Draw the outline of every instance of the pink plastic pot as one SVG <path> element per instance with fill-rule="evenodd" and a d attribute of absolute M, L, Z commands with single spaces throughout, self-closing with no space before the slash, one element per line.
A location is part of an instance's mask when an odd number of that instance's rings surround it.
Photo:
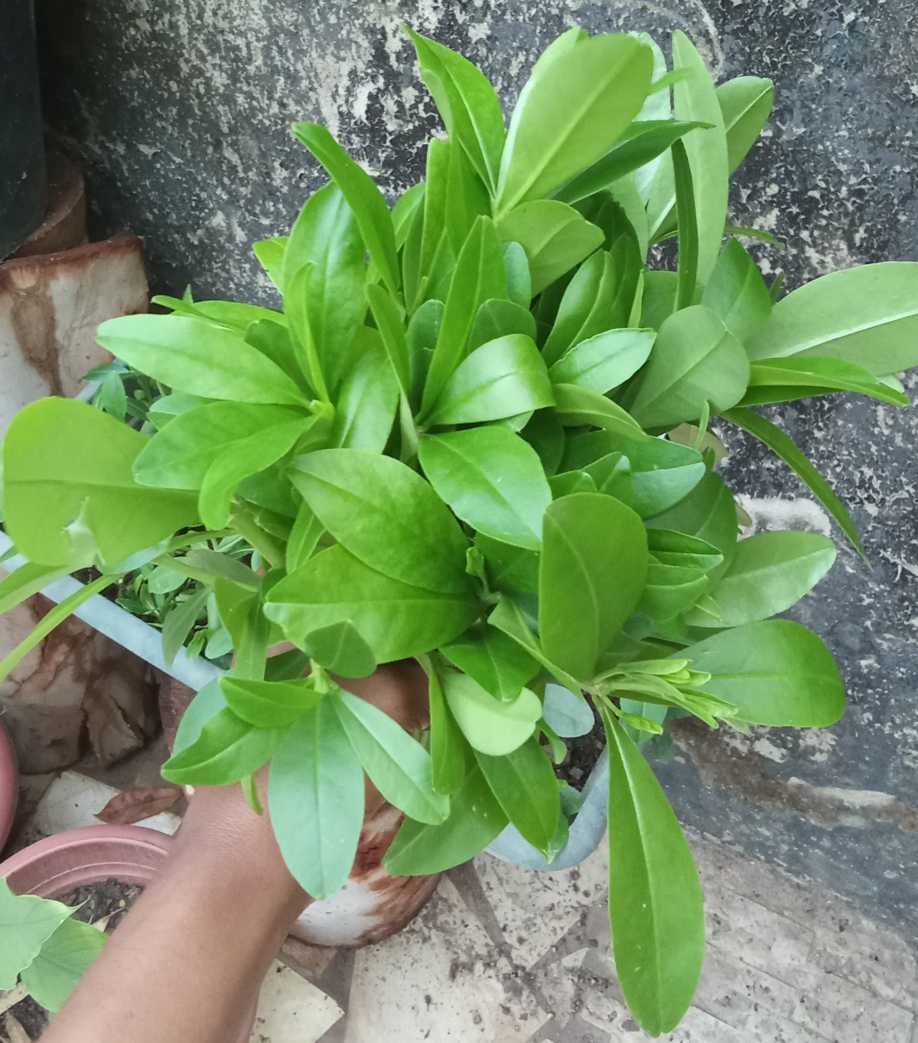
<path fill-rule="evenodd" d="M 145 886 L 151 883 L 166 861 L 172 845 L 172 838 L 153 829 L 135 826 L 100 825 L 71 830 L 39 841 L 0 863 L 0 876 L 5 877 L 11 889 L 18 894 L 29 893 L 40 897 L 59 899 L 79 887 L 114 878 L 129 884 Z M 255 1019 L 254 1008 L 244 1030 L 239 1035 L 236 1043 L 249 1043 Z"/>
<path fill-rule="evenodd" d="M 8 733 L 2 723 L 0 723 L 0 851 L 5 846 L 14 821 L 18 802 L 19 788 L 19 774 L 15 749 Z"/>

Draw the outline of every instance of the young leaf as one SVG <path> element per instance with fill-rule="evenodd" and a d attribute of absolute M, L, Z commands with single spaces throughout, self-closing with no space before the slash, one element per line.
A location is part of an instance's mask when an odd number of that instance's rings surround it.
<path fill-rule="evenodd" d="M 283 292 L 283 260 L 288 239 L 286 236 L 278 236 L 254 242 L 252 248 L 255 255 L 261 266 L 277 289 Z"/>
<path fill-rule="evenodd" d="M 507 278 L 508 297 L 510 301 L 528 309 L 533 296 L 532 283 L 532 278 L 525 249 L 520 243 L 510 241 L 504 244 L 504 259 Z"/>
<path fill-rule="evenodd" d="M 446 434 L 423 436 L 419 443 L 419 458 L 425 474 L 439 497 L 448 504 L 455 514 L 473 528 L 495 539 L 534 550 L 538 549 L 541 539 L 542 516 L 552 497 L 537 454 L 522 438 L 503 427 L 480 427 Z"/>
<path fill-rule="evenodd" d="M 408 32 L 415 47 L 423 80 L 434 99 L 451 140 L 458 142 L 479 176 L 493 195 L 496 189 L 500 160 L 505 134 L 502 111 L 499 100 L 492 86 L 479 69 L 465 58 L 439 43 L 421 35 L 409 28 Z"/>
<path fill-rule="evenodd" d="M 239 718 L 230 709 L 223 709 L 205 723 L 196 741 L 168 760 L 162 770 L 163 778 L 180 785 L 225 785 L 236 782 L 258 770 L 271 758 L 286 733 L 278 728 L 254 728 Z"/>
<path fill-rule="evenodd" d="M 625 35 L 606 35 L 584 40 L 543 55 L 518 98 L 503 151 L 495 210 L 504 214 L 525 200 L 547 196 L 604 155 L 638 113 L 649 90 L 653 61 L 650 50 L 633 38 Z"/>
<path fill-rule="evenodd" d="M 711 679 L 703 685 L 703 691 L 728 701 L 738 708 L 737 719 L 746 723 L 786 727 L 825 727 L 836 723 L 844 713 L 845 699 L 843 683 L 834 659 L 819 637 L 798 623 L 785 620 L 765 620 L 725 630 L 682 650 L 680 654 L 690 659 L 692 669 L 711 674 Z"/>
<path fill-rule="evenodd" d="M 860 366 L 877 376 L 899 371 L 918 364 L 918 262 L 884 262 L 838 271 L 814 280 L 784 297 L 774 306 L 769 322 L 747 343 L 750 359 L 757 360 L 797 355 L 834 358 Z"/>
<path fill-rule="evenodd" d="M 697 305 L 676 312 L 663 323 L 649 361 L 641 374 L 631 408 L 636 419 L 646 428 L 673 426 L 679 422 L 697 420 L 706 401 L 721 413 L 735 404 L 742 398 L 749 381 L 749 363 L 742 345 L 727 329 L 717 315 L 705 306 Z"/>
<path fill-rule="evenodd" d="M 448 671 L 443 677 L 444 694 L 452 715 L 471 746 L 477 751 L 495 756 L 503 756 L 515 750 L 531 736 L 542 711 L 539 696 L 524 687 L 515 700 L 509 702 L 498 700 L 468 675 Z"/>
<path fill-rule="evenodd" d="M 366 451 L 337 449 L 314 452 L 296 459 L 289 477 L 327 530 L 351 553 L 371 568 L 402 582 L 435 591 L 463 594 L 469 590 L 469 579 L 465 572 L 465 553 L 468 543 L 455 519 L 428 483 L 406 465 L 394 459 Z"/>
<path fill-rule="evenodd" d="M 443 317 L 424 387 L 421 411 L 428 412 L 440 395 L 447 380 L 465 356 L 467 342 L 478 307 L 486 300 L 507 298 L 507 279 L 501 246 L 493 222 L 483 215 L 477 219 L 460 251 L 448 290 Z"/>
<path fill-rule="evenodd" d="M 324 528 L 307 504 L 302 503 L 299 509 L 287 542 L 285 557 L 286 570 L 288 574 L 295 571 L 307 562 L 315 550 Z"/>
<path fill-rule="evenodd" d="M 600 494 L 580 494 L 556 500 L 545 512 L 539 584 L 539 625 L 542 647 L 547 657 L 580 680 L 591 678 L 601 653 L 607 649 L 639 602 L 645 580 L 647 564 L 646 534 L 637 513 L 614 499 Z"/>
<path fill-rule="evenodd" d="M 293 124 L 292 133 L 321 163 L 342 193 L 358 225 L 364 244 L 390 292 L 394 295 L 398 293 L 400 282 L 392 220 L 384 198 L 370 176 L 348 156 L 326 128 L 314 123 Z"/>
<path fill-rule="evenodd" d="M 66 919 L 44 944 L 33 962 L 21 972 L 22 983 L 34 1000 L 52 1014 L 58 1012 L 70 996 L 82 976 L 101 951 L 107 940 L 106 934 L 92 925 L 71 919 Z"/>
<path fill-rule="evenodd" d="M 609 801 L 610 870 L 609 905 L 616 968 L 625 998 L 640 1025 L 653 1036 L 669 1031 L 677 1025 L 690 1005 L 700 976 L 704 943 L 703 896 L 692 856 L 670 804 L 643 755 L 610 711 L 601 708 L 610 754 Z"/>
<path fill-rule="evenodd" d="M 562 686 L 548 683 L 545 688 L 543 715 L 545 721 L 561 738 L 575 738 L 589 733 L 595 725 L 594 711 L 586 699 Z"/>
<path fill-rule="evenodd" d="M 392 296 L 380 285 L 367 285 L 366 294 L 376 323 L 389 364 L 403 394 L 407 395 L 410 388 L 410 381 L 408 347 L 405 335 L 403 315 Z"/>
<path fill-rule="evenodd" d="M 185 600 L 175 605 L 164 620 L 162 630 L 162 651 L 165 662 L 171 665 L 180 649 L 184 644 L 205 608 L 209 592 L 206 587 L 192 594 Z"/>
<path fill-rule="evenodd" d="M 475 546 L 485 559 L 487 575 L 491 586 L 495 590 L 536 594 L 538 587 L 538 554 L 533 552 L 504 543 L 478 533 L 475 538 Z"/>
<path fill-rule="evenodd" d="M 678 260 L 675 311 L 687 307 L 694 302 L 698 277 L 700 232 L 695 204 L 693 175 L 684 144 L 680 140 L 672 146 L 672 159 L 678 229 Z"/>
<path fill-rule="evenodd" d="M 488 626 L 469 630 L 452 643 L 443 646 L 440 651 L 455 666 L 473 679 L 491 695 L 503 701 L 513 701 L 518 697 L 522 688 L 538 673 L 539 663 L 514 641 L 500 631 Z"/>
<path fill-rule="evenodd" d="M 200 517 L 208 528 L 215 530 L 224 528 L 229 522 L 233 496 L 238 485 L 243 479 L 272 465 L 289 451 L 308 428 L 309 422 L 305 418 L 268 428 L 246 438 L 237 440 L 218 454 L 211 463 L 202 481 L 198 504 Z"/>
<path fill-rule="evenodd" d="M 0 924 L 4 929 L 4 943 L 0 965 L 0 990 L 7 991 L 15 987 L 18 975 L 33 962 L 46 942 L 71 914 L 72 910 L 64 904 L 28 895 L 14 895 L 5 879 L 0 877 Z"/>
<path fill-rule="evenodd" d="M 540 459 L 546 476 L 556 472 L 564 451 L 565 439 L 564 429 L 551 410 L 537 411 L 521 432 L 521 436 L 533 447 Z"/>
<path fill-rule="evenodd" d="M 198 740 L 205 724 L 227 707 L 219 682 L 219 678 L 215 678 L 197 692 L 180 719 L 173 744 L 173 755 L 176 755 L 191 746 Z"/>
<path fill-rule="evenodd" d="M 650 354 L 656 335 L 655 330 L 641 329 L 616 329 L 597 334 L 574 345 L 548 370 L 552 382 L 582 386 L 603 394 L 619 386 L 636 372 L 646 361 Z"/>
<path fill-rule="evenodd" d="M 537 335 L 537 325 L 534 317 L 528 308 L 509 301 L 492 299 L 484 302 L 478 310 L 468 341 L 468 348 L 470 352 L 488 342 L 510 334 L 520 334 L 535 340 Z"/>
<path fill-rule="evenodd" d="M 306 678 L 294 681 L 276 681 L 248 680 L 233 676 L 223 676 L 219 681 L 227 706 L 239 719 L 255 728 L 265 729 L 286 728 L 297 720 L 307 711 L 318 705 L 321 697 L 310 680 Z"/>
<path fill-rule="evenodd" d="M 414 820 L 431 824 L 443 823 L 449 812 L 449 797 L 433 791 L 430 756 L 424 748 L 388 715 L 363 699 L 341 689 L 331 700 L 343 728 L 366 773 L 385 799 Z"/>
<path fill-rule="evenodd" d="M 318 900 L 334 895 L 346 882 L 355 858 L 364 816 L 364 776 L 360 763 L 340 723 L 331 698 L 326 697 L 293 724 L 274 753 L 269 774 L 268 807 L 279 848 L 292 875 L 311 896 Z"/>
<path fill-rule="evenodd" d="M 532 293 L 536 294 L 555 281 L 598 248 L 603 242 L 603 232 L 572 207 L 560 201 L 541 199 L 523 203 L 512 210 L 498 222 L 498 232 L 503 240 L 521 243 L 526 253 L 531 274 Z"/>
<path fill-rule="evenodd" d="M 428 679 L 430 719 L 430 751 L 433 789 L 438 793 L 450 795 L 459 789 L 467 772 L 467 744 L 446 703 L 438 671 L 432 663 L 426 662 L 424 666 Z"/>
<path fill-rule="evenodd" d="M 262 404 L 305 405 L 305 396 L 287 374 L 237 333 L 196 317 L 142 314 L 119 317 L 102 322 L 97 332 L 97 341 L 115 356 L 141 372 L 172 388 L 207 398 Z"/>
<path fill-rule="evenodd" d="M 4 527 L 22 555 L 30 561 L 50 565 L 85 566 L 96 552 L 108 567 L 198 521 L 194 497 L 182 491 L 143 488 L 132 477 L 132 465 L 147 441 L 144 436 L 84 402 L 57 398 L 39 399 L 18 413 L 8 429 L 3 445 L 3 489 Z"/>
<path fill-rule="evenodd" d="M 491 790 L 510 821 L 527 841 L 546 855 L 556 831 L 560 814 L 559 787 L 550 761 L 535 736 L 533 736 L 508 755 L 496 757 L 475 751 L 476 761 Z"/>
<path fill-rule="evenodd" d="M 588 388 L 570 384 L 561 383 L 554 386 L 556 415 L 561 424 L 566 427 L 594 426 L 612 432 L 627 440 L 640 441 L 647 437 L 638 423 L 625 409 L 606 397 Z"/>
<path fill-rule="evenodd" d="M 40 592 L 49 584 L 67 573 L 67 568 L 52 567 L 26 562 L 0 581 L 0 614 L 6 613 L 33 595 Z M 180 582 L 184 582 L 183 576 Z"/>
<path fill-rule="evenodd" d="M 741 405 L 787 401 L 837 391 L 848 391 L 865 395 L 887 403 L 903 406 L 909 404 L 908 396 L 860 366 L 832 358 L 822 358 L 808 355 L 801 357 L 793 356 L 776 359 L 767 359 L 752 363 L 749 387 Z"/>
<path fill-rule="evenodd" d="M 764 532 L 739 542 L 731 563 L 705 601 L 705 611 L 697 610 L 687 616 L 685 621 L 690 625 L 706 627 L 730 627 L 765 619 L 790 608 L 822 579 L 834 562 L 836 554 L 834 544 L 829 538 L 815 533 L 795 532 Z"/>
<path fill-rule="evenodd" d="M 507 818 L 476 766 L 465 778 L 460 788 L 451 795 L 449 817 L 438 825 L 428 825 L 406 819 L 383 859 L 383 866 L 390 875 L 428 875 L 438 873 L 468 861 L 485 848 L 507 826 Z"/>
<path fill-rule="evenodd" d="M 682 612 L 694 605 L 710 586 L 710 581 L 704 571 L 697 567 L 651 561 L 648 568 L 646 585 L 638 608 L 640 612 L 660 622 L 672 620 Z"/>
<path fill-rule="evenodd" d="M 771 113 L 774 97 L 774 86 L 771 80 L 752 76 L 740 76 L 716 86 L 716 94 L 723 116 L 726 134 L 729 172 L 733 173 L 739 166 L 759 136 Z"/>
<path fill-rule="evenodd" d="M 331 437 L 332 446 L 366 450 L 381 453 L 387 444 L 394 421 L 399 399 L 398 383 L 377 332 L 366 327 L 358 333 L 360 353 L 342 378 L 335 406 L 335 414 Z"/>
<path fill-rule="evenodd" d="M 845 534 L 854 548 L 863 556 L 865 552 L 856 526 L 847 509 L 827 481 L 802 453 L 790 437 L 769 421 L 751 410 L 736 408 L 724 414 L 725 418 L 751 434 L 775 452 L 798 476 L 810 489 L 828 511 Z"/>
<path fill-rule="evenodd" d="M 588 258 L 578 269 L 565 289 L 550 333 L 544 347 L 544 356 L 549 365 L 554 364 L 574 345 L 616 325 L 623 326 L 624 322 L 610 321 L 610 316 L 615 307 L 616 294 L 621 275 L 610 253 L 601 250 Z"/>
<path fill-rule="evenodd" d="M 703 293 L 702 302 L 719 316 L 728 330 L 745 344 L 768 320 L 772 307 L 770 295 L 760 271 L 752 258 L 736 239 L 730 239 L 720 254 Z"/>
<path fill-rule="evenodd" d="M 473 351 L 461 364 L 447 381 L 439 397 L 425 418 L 428 425 L 483 422 L 512 416 L 553 404 L 554 396 L 544 361 L 535 344 L 530 338 L 517 334 L 511 334 L 485 344 Z"/>
<path fill-rule="evenodd" d="M 368 677 L 375 671 L 377 663 L 372 651 L 354 626 L 348 621 L 340 621 L 307 633 L 301 644 L 310 657 L 331 672 L 342 677 Z"/>
<path fill-rule="evenodd" d="M 340 546 L 334 546 L 319 553 L 300 569 L 283 579 L 269 591 L 265 607 L 267 617 L 281 625 L 288 639 L 299 644 L 313 631 L 343 621 L 351 622 L 380 663 L 416 656 L 448 642 L 467 629 L 478 615 L 478 603 L 470 593 L 442 593 L 414 586 L 371 569 Z"/>

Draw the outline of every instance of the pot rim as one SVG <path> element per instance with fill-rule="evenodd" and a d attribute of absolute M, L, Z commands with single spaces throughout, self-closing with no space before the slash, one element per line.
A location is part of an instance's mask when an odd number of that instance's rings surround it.
<path fill-rule="evenodd" d="M 0 720 L 0 851 L 5 846 L 12 828 L 18 806 L 19 792 L 19 779 L 18 760 L 14 744 L 5 726 Z"/>

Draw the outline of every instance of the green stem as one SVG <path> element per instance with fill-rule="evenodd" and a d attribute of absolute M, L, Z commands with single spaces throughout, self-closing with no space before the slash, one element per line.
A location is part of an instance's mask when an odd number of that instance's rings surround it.
<path fill-rule="evenodd" d="M 246 508 L 238 507 L 233 515 L 232 522 L 233 527 L 273 568 L 281 568 L 284 563 L 284 551 L 279 542 L 260 528 L 251 513 Z"/>

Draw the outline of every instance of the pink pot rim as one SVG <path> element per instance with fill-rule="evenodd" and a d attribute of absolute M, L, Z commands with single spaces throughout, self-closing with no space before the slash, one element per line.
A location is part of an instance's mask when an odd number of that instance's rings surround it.
<path fill-rule="evenodd" d="M 19 780 L 18 761 L 14 745 L 4 725 L 0 721 L 0 851 L 5 846 L 14 822 L 19 799 Z"/>
<path fill-rule="evenodd" d="M 150 883 L 165 861 L 171 848 L 172 838 L 155 830 L 137 826 L 98 825 L 71 830 L 38 841 L 0 864 L 0 872 L 14 892 L 34 894 L 46 898 L 57 898 L 78 887 L 115 877 L 127 883 L 142 885 Z"/>

